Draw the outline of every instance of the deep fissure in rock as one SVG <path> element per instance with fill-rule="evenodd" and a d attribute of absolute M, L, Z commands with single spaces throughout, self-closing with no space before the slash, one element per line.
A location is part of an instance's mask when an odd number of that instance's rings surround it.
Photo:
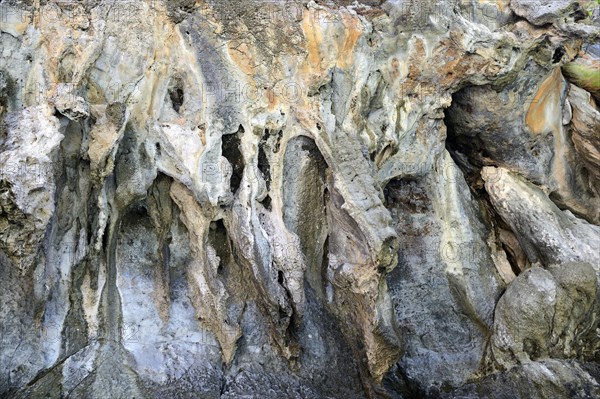
<path fill-rule="evenodd" d="M 237 132 L 238 133 L 223 135 L 222 138 L 222 154 L 229 162 L 232 168 L 232 175 L 230 179 L 230 186 L 232 193 L 236 193 L 242 181 L 245 164 L 244 159 L 239 147 L 241 142 L 241 137 L 244 133 L 244 129 L 241 125 Z"/>

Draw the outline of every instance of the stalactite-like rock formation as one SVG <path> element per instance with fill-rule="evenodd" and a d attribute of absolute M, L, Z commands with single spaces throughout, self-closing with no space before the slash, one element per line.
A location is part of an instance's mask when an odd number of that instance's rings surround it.
<path fill-rule="evenodd" d="M 30 1 L 2 0 L 0 12 L 0 396 L 19 398 L 169 398 L 415 398 L 588 398 L 600 396 L 599 339 L 600 301 L 600 107 L 600 6 L 596 0 L 505 0 L 269 1 L 263 0 L 141 1 Z"/>

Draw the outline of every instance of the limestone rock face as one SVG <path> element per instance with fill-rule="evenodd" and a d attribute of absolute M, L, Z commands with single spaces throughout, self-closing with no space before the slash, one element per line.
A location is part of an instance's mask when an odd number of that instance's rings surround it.
<path fill-rule="evenodd" d="M 525 18 L 534 25 L 540 25 L 549 24 L 559 20 L 561 18 L 575 14 L 581 7 L 579 2 L 571 0 L 512 0 L 510 3 L 510 8 L 519 16 Z"/>
<path fill-rule="evenodd" d="M 599 396 L 600 152 L 597 68 L 600 8 L 593 0 L 372 0 L 35 1 L 1 0 L 0 13 L 0 397 L 165 398 L 356 398 L 473 397 L 582 398 Z"/>
<path fill-rule="evenodd" d="M 589 175 L 589 189 L 598 195 L 597 190 L 599 186 L 600 172 L 600 137 L 597 133 L 600 129 L 600 112 L 594 100 L 590 94 L 584 90 L 574 85 L 570 85 L 568 98 L 574 112 L 571 126 L 571 136 L 575 150 L 581 159 L 580 168 L 584 169 Z"/>
<path fill-rule="evenodd" d="M 585 263 L 570 263 L 551 267 L 548 272 L 543 268 L 534 267 L 524 272 L 515 279 L 497 304 L 495 315 L 494 332 L 492 339 L 493 360 L 508 368 L 515 363 L 522 364 L 542 358 L 582 357 L 591 356 L 593 361 L 593 353 L 598 351 L 593 346 L 598 344 L 585 335 L 594 334 L 598 324 L 597 295 L 597 277 L 592 267 Z"/>

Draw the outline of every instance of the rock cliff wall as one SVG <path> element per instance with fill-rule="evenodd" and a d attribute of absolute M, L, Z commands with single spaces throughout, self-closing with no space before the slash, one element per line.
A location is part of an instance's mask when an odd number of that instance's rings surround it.
<path fill-rule="evenodd" d="M 600 107 L 600 6 L 597 0 L 444 0 L 276 1 L 272 0 L 84 1 L 0 1 L 0 396 L 19 398 L 421 398 L 587 398 L 600 396 Z"/>

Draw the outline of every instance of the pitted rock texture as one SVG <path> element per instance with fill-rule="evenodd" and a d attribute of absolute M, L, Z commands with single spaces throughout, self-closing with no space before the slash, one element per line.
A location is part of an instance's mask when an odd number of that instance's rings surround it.
<path fill-rule="evenodd" d="M 599 279 L 600 275 L 600 81 L 600 6 L 597 0 L 369 0 L 32 1 L 1 0 L 0 12 L 0 398 L 585 398 L 600 397 Z"/>

